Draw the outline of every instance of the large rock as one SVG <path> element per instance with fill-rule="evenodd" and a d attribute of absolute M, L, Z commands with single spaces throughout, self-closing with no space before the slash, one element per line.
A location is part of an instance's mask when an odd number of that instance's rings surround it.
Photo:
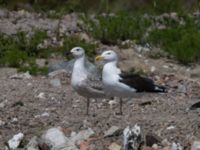
<path fill-rule="evenodd" d="M 191 150 L 200 150 L 200 141 L 194 141 L 192 145 Z"/>
<path fill-rule="evenodd" d="M 8 141 L 8 145 L 11 150 L 13 150 L 17 149 L 21 142 L 24 137 L 24 134 L 20 132 L 20 133 L 17 134 L 12 137 L 13 138 Z"/>
<path fill-rule="evenodd" d="M 62 131 L 61 128 L 57 127 L 59 128 L 51 128 L 46 131 L 42 136 L 42 138 L 41 136 L 42 140 L 52 148 L 59 147 L 57 146 L 64 145 L 68 140 L 69 142 L 69 140 Z"/>

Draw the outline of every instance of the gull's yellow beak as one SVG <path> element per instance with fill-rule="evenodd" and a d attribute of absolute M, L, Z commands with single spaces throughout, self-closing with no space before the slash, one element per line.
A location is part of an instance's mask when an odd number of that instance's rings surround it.
<path fill-rule="evenodd" d="M 98 55 L 95 59 L 95 61 L 100 61 L 104 60 L 104 57 L 100 55 Z"/>

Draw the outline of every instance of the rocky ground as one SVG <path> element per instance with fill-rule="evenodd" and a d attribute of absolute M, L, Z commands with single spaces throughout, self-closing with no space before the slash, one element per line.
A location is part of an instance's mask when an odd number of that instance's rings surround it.
<path fill-rule="evenodd" d="M 118 111 L 119 107 L 118 99 L 110 100 L 103 99 L 96 100 L 92 100 L 90 108 L 90 116 L 85 115 L 86 109 L 86 103 L 85 99 L 77 95 L 72 89 L 70 85 L 70 81 L 63 72 L 54 76 L 31 76 L 27 73 L 23 74 L 16 73 L 16 69 L 10 68 L 0 68 L 0 145 L 0 149 L 4 150 L 9 139 L 20 132 L 24 134 L 21 144 L 23 148 L 29 141 L 34 136 L 40 137 L 47 130 L 52 127 L 59 127 L 60 131 L 65 134 L 66 138 L 73 138 L 74 132 L 78 133 L 89 129 L 92 130 L 92 139 L 88 139 L 89 135 L 85 137 L 87 147 L 91 150 L 105 150 L 109 148 L 111 150 L 117 150 L 123 148 L 123 136 L 122 131 L 128 126 L 133 127 L 136 123 L 140 126 L 142 135 L 145 145 L 152 146 L 145 137 L 149 135 L 154 137 L 158 140 L 153 144 L 163 147 L 171 146 L 173 142 L 178 143 L 185 149 L 189 149 L 195 140 L 200 142 L 200 108 L 192 110 L 190 108 L 192 104 L 200 101 L 200 65 L 183 66 L 174 61 L 163 58 L 157 59 L 150 59 L 148 54 L 154 52 L 149 49 L 136 45 L 128 49 L 120 49 L 117 47 L 109 47 L 104 45 L 100 45 L 100 49 L 111 49 L 116 51 L 120 56 L 120 67 L 124 70 L 129 70 L 134 67 L 137 70 L 141 70 L 158 83 L 164 85 L 168 88 L 168 93 L 164 94 L 145 94 L 139 97 L 128 99 L 124 99 L 123 112 L 123 116 L 115 115 Z M 77 26 L 77 22 L 76 15 L 66 15 L 61 20 L 53 19 L 48 20 L 37 14 L 31 14 L 25 11 L 11 12 L 4 10 L 0 12 L 0 31 L 9 34 L 13 34 L 20 29 L 30 32 L 36 27 L 51 31 L 47 32 L 50 34 L 59 28 L 59 33 L 63 34 L 69 31 L 80 32 Z M 116 134 L 112 133 L 110 137 L 105 137 L 105 132 L 114 126 L 119 132 Z M 76 143 L 77 147 L 81 147 L 80 143 Z M 50 64 L 58 60 L 53 61 L 49 60 Z"/>
<path fill-rule="evenodd" d="M 61 73 L 53 77 L 43 76 L 39 76 L 35 77 L 24 74 L 20 76 L 17 74 L 15 69 L 7 68 L 1 68 L 0 73 L 0 91 L 1 95 L 0 100 L 0 147 L 3 148 L 8 140 L 14 135 L 20 132 L 22 132 L 25 136 L 23 140 L 26 144 L 33 136 L 41 136 L 43 132 L 51 127 L 60 126 L 66 131 L 68 137 L 72 131 L 78 132 L 85 129 L 91 128 L 94 132 L 93 136 L 98 139 L 89 142 L 95 150 L 100 150 L 107 149 L 110 144 L 114 142 L 121 146 L 123 145 L 122 132 L 112 137 L 103 138 L 104 132 L 113 126 L 117 126 L 122 131 L 125 127 L 137 124 L 141 127 L 141 130 L 144 137 L 148 134 L 159 136 L 159 139 L 171 142 L 178 142 L 183 147 L 189 148 L 192 141 L 200 139 L 200 122 L 199 118 L 200 114 L 200 109 L 190 110 L 191 105 L 199 101 L 200 97 L 199 91 L 200 86 L 198 78 L 192 78 L 183 74 L 183 67 L 176 65 L 169 67 L 169 63 L 165 61 L 165 66 L 163 67 L 164 60 L 153 60 L 145 58 L 151 62 L 147 65 L 155 66 L 156 64 L 161 66 L 159 70 L 157 67 L 155 73 L 151 73 L 151 77 L 155 79 L 159 84 L 163 84 L 168 87 L 168 93 L 164 94 L 145 94 L 138 98 L 133 98 L 129 100 L 124 99 L 123 112 L 122 116 L 116 115 L 119 108 L 118 100 L 93 100 L 90 107 L 90 116 L 85 115 L 86 107 L 86 103 L 84 99 L 76 94 L 72 89 L 69 81 L 65 76 L 65 74 Z M 134 59 L 125 59 L 121 64 L 122 68 L 126 64 L 130 61 L 138 58 L 135 55 Z M 173 71 L 174 67 L 176 67 L 180 68 L 182 76 L 175 70 Z M 145 61 L 141 57 L 140 62 Z M 185 73 L 189 74 L 186 68 Z M 165 69 L 169 70 L 164 72 Z"/>

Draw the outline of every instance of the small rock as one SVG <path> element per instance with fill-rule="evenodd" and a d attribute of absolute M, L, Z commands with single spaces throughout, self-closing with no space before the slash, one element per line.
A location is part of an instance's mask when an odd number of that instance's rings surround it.
<path fill-rule="evenodd" d="M 200 150 L 200 141 L 195 141 L 192 143 L 191 150 Z"/>
<path fill-rule="evenodd" d="M 50 80 L 50 84 L 54 87 L 61 87 L 61 84 L 60 79 L 52 79 L 54 80 Z"/>
<path fill-rule="evenodd" d="M 44 59 L 36 59 L 36 64 L 40 67 L 45 67 L 46 63 L 46 60 Z"/>
<path fill-rule="evenodd" d="M 76 134 L 75 132 L 71 137 L 70 140 L 75 143 L 79 143 L 79 142 L 87 139 L 91 136 L 94 135 L 94 131 L 90 128 L 86 129 L 88 130 L 83 130 Z"/>
<path fill-rule="evenodd" d="M 49 117 L 50 116 L 48 112 L 45 112 L 40 115 L 43 117 Z"/>
<path fill-rule="evenodd" d="M 29 72 L 25 72 L 27 73 L 20 74 L 16 74 L 11 76 L 10 79 L 31 79 L 32 77 Z"/>
<path fill-rule="evenodd" d="M 155 72 L 156 69 L 155 66 L 152 66 L 150 70 L 152 73 Z"/>
<path fill-rule="evenodd" d="M 183 147 L 179 144 L 181 143 L 177 143 L 173 142 L 172 145 L 171 149 L 174 150 L 183 150 Z"/>
<path fill-rule="evenodd" d="M 104 137 L 108 137 L 117 135 L 118 133 L 119 135 L 120 128 L 116 126 L 112 126 L 112 127 L 108 129 L 108 130 L 104 132 Z"/>
<path fill-rule="evenodd" d="M 172 130 L 176 128 L 176 127 L 172 125 L 166 128 L 168 130 Z"/>
<path fill-rule="evenodd" d="M 46 131 L 42 136 L 43 137 L 41 137 L 44 142 L 45 143 L 51 147 L 53 147 L 51 148 L 57 147 L 61 145 L 64 145 L 68 139 L 66 137 L 64 133 L 62 132 L 60 127 L 56 127 L 58 128 L 51 128 Z"/>
<path fill-rule="evenodd" d="M 163 140 L 162 140 L 161 144 L 164 146 L 168 147 L 168 145 L 169 147 L 171 143 L 166 139 L 165 139 Z"/>
<path fill-rule="evenodd" d="M 18 118 L 14 117 L 11 121 L 13 123 L 18 122 Z"/>
<path fill-rule="evenodd" d="M 130 128 L 129 126 L 124 129 L 123 134 L 123 149 L 126 150 L 135 149 L 133 150 L 138 149 L 139 149 L 140 146 L 142 141 L 141 137 L 142 135 L 141 136 L 141 131 L 140 127 L 136 124 L 134 127 Z"/>
<path fill-rule="evenodd" d="M 185 85 L 181 84 L 178 84 L 178 87 L 177 92 L 183 93 L 187 93 L 187 89 Z"/>
<path fill-rule="evenodd" d="M 41 94 L 40 92 L 38 96 L 35 97 L 42 99 L 45 99 L 45 93 L 41 92 Z"/>
<path fill-rule="evenodd" d="M 164 65 L 163 64 L 163 68 L 168 69 L 169 67 L 170 66 Z"/>
<path fill-rule="evenodd" d="M 5 100 L 4 101 L 0 103 L 0 108 L 4 108 L 6 104 L 8 101 L 7 99 Z"/>
<path fill-rule="evenodd" d="M 11 150 L 16 150 L 14 149 L 18 148 L 18 146 L 19 146 L 21 142 L 24 137 L 24 134 L 23 133 L 19 133 L 15 135 L 14 134 L 13 138 L 8 141 L 8 145 Z"/>
<path fill-rule="evenodd" d="M 110 146 L 109 144 L 108 150 L 121 150 L 121 146 L 116 143 L 113 142 Z"/>
<path fill-rule="evenodd" d="M 39 146 L 38 139 L 35 135 L 29 142 L 26 146 L 25 149 L 26 150 L 39 150 Z"/>

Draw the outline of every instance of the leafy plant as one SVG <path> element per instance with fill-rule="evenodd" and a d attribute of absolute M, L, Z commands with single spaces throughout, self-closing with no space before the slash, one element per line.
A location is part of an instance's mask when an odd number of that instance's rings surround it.
<path fill-rule="evenodd" d="M 112 16 L 108 15 L 104 16 L 101 15 L 96 17 L 95 19 L 88 19 L 83 17 L 83 19 L 88 26 L 86 26 L 86 28 L 87 32 L 95 38 L 99 40 L 104 44 L 119 44 L 120 41 L 128 40 L 129 39 L 138 41 L 142 42 L 142 39 L 145 32 L 148 26 L 150 26 L 150 21 L 141 16 L 135 16 L 128 14 L 119 14 L 121 15 L 116 15 Z"/>
<path fill-rule="evenodd" d="M 184 64 L 186 64 L 199 61 L 200 59 L 200 29 L 200 25 L 198 21 L 194 19 L 188 17 L 185 21 L 185 25 L 180 25 L 176 27 L 163 29 L 164 30 L 155 30 L 151 32 L 148 38 L 148 41 L 152 44 L 158 47 L 160 47 L 165 51 L 172 55 L 179 61 Z"/>

